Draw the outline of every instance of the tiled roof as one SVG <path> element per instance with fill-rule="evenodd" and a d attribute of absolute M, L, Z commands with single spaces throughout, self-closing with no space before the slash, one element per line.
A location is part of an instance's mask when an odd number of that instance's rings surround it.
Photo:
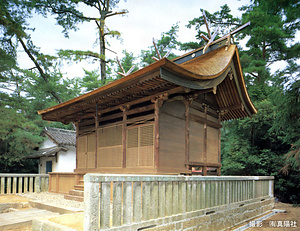
<path fill-rule="evenodd" d="M 59 128 L 45 127 L 42 134 L 44 134 L 48 136 L 51 139 L 58 145 L 63 145 L 76 146 L 76 132 L 71 130 L 61 129 Z"/>
<path fill-rule="evenodd" d="M 35 152 L 27 156 L 27 158 L 37 158 L 42 157 L 55 156 L 57 152 L 61 151 L 65 151 L 65 153 L 68 149 L 65 147 L 60 147 L 54 146 L 54 147 L 42 149 Z"/>

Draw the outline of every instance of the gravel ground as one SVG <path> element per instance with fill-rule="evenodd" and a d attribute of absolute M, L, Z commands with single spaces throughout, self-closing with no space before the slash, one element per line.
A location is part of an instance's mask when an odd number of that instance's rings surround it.
<path fill-rule="evenodd" d="M 28 193 L 30 192 L 26 193 L 19 194 L 17 195 L 22 196 L 30 199 L 39 201 L 51 204 L 62 207 L 69 207 L 81 209 L 84 209 L 84 203 L 70 200 L 64 199 L 64 195 L 60 194 L 46 192 L 36 193 Z"/>

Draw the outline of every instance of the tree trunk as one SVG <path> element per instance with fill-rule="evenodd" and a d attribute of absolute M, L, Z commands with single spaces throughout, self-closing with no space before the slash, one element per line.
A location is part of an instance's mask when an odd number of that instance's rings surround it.
<path fill-rule="evenodd" d="M 100 48 L 100 66 L 101 80 L 102 84 L 106 79 L 106 69 L 105 46 L 105 37 L 104 33 L 105 19 L 103 13 L 101 16 L 99 32 Z"/>

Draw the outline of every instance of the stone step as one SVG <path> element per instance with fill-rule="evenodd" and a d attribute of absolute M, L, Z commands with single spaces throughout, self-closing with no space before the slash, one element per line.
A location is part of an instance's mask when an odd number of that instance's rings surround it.
<path fill-rule="evenodd" d="M 82 202 L 84 201 L 84 197 L 82 196 L 68 195 L 64 195 L 64 198 L 69 200 L 73 200 L 77 201 Z"/>
<path fill-rule="evenodd" d="M 69 195 L 81 196 L 82 198 L 84 195 L 84 191 L 78 190 L 71 190 L 70 192 L 69 190 Z"/>
<path fill-rule="evenodd" d="M 74 188 L 75 190 L 84 191 L 84 185 L 75 185 Z"/>
<path fill-rule="evenodd" d="M 52 212 L 49 211 L 32 208 L 33 209 L 28 209 L 16 211 L 5 213 L 0 214 L 0 230 L 8 230 L 17 229 L 22 230 L 22 228 L 31 225 L 33 219 L 45 217 L 50 216 L 56 216 L 60 214 Z"/>

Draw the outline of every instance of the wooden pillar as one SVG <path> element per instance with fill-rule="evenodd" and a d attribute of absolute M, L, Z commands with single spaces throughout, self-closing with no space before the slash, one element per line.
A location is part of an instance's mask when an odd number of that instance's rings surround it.
<path fill-rule="evenodd" d="M 122 130 L 122 142 L 123 152 L 123 156 L 122 167 L 125 168 L 126 168 L 126 150 L 127 136 L 126 138 L 127 134 L 126 135 L 127 128 L 126 130 L 127 126 L 127 117 L 128 111 L 130 106 L 128 105 L 124 105 L 126 106 L 122 106 L 120 109 L 123 113 Z"/>
<path fill-rule="evenodd" d="M 154 118 L 155 122 L 154 127 L 154 166 L 157 170 L 159 166 L 159 108 L 160 110 L 159 104 L 159 100 L 157 99 L 154 101 L 155 105 Z"/>
<path fill-rule="evenodd" d="M 97 157 L 98 141 L 98 129 L 99 125 L 98 116 L 98 104 L 96 104 L 95 119 L 95 170 L 97 167 Z"/>
<path fill-rule="evenodd" d="M 152 99 L 151 102 L 153 102 L 155 106 L 154 109 L 154 148 L 154 166 L 157 170 L 159 166 L 159 117 L 160 109 L 162 106 L 165 100 L 168 99 L 168 93 L 160 95 L 159 96 Z"/>
<path fill-rule="evenodd" d="M 204 163 L 208 162 L 207 161 L 207 111 L 208 105 L 204 104 L 205 121 L 204 124 L 204 154 L 203 152 L 204 156 Z M 203 175 L 206 176 L 207 174 L 207 166 L 204 166 L 203 169 Z"/>
<path fill-rule="evenodd" d="M 185 111 L 185 163 L 186 167 L 188 167 L 189 159 L 189 138 L 190 122 L 190 106 L 191 102 L 190 100 L 186 100 L 185 103 L 186 108 Z"/>
<path fill-rule="evenodd" d="M 78 144 L 79 130 L 79 126 L 78 122 L 75 122 L 76 132 L 76 146 L 75 144 L 76 150 L 76 169 L 78 169 Z"/>
<path fill-rule="evenodd" d="M 218 138 L 218 161 L 221 165 L 221 130 L 219 127 Z M 221 174 L 221 167 L 218 167 L 217 170 L 217 175 L 220 176 Z M 220 125 L 221 123 L 221 117 L 220 112 L 218 112 L 219 122 Z"/>
<path fill-rule="evenodd" d="M 198 97 L 198 94 L 192 94 L 194 95 L 189 95 L 184 99 L 185 107 L 185 164 L 188 168 L 189 160 L 189 140 L 190 122 L 190 106 L 194 100 Z"/>

